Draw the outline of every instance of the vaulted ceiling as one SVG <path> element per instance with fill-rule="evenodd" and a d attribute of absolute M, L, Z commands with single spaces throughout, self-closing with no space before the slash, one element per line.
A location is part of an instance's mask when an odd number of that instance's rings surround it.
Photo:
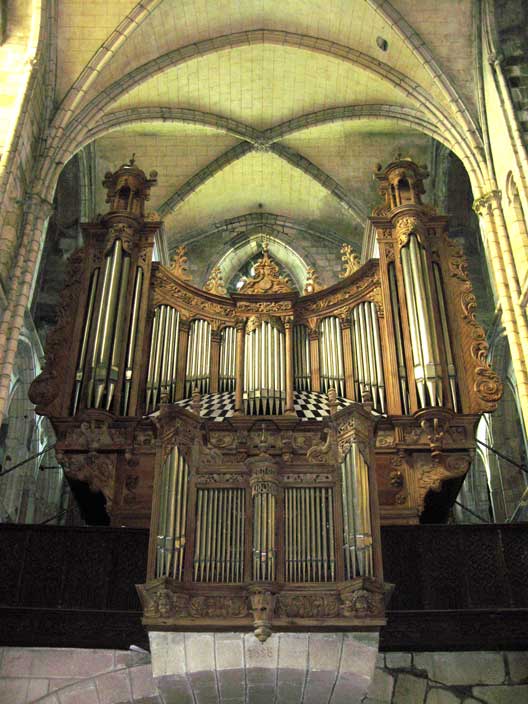
<path fill-rule="evenodd" d="M 366 218 L 377 199 L 372 176 L 377 163 L 390 161 L 397 152 L 428 164 L 435 138 L 465 158 L 477 121 L 473 68 L 472 0 L 390 0 L 289 0 L 280 3 L 267 0 L 108 0 L 61 0 L 57 5 L 57 123 L 61 122 L 64 151 L 68 155 L 93 142 L 97 180 L 135 154 L 137 163 L 147 171 L 157 169 L 159 185 L 152 192 L 151 207 L 162 214 L 169 251 L 189 239 L 191 233 L 214 231 L 217 223 L 253 213 L 263 212 L 297 222 L 360 245 Z M 104 212 L 104 192 L 97 190 L 97 209 Z"/>

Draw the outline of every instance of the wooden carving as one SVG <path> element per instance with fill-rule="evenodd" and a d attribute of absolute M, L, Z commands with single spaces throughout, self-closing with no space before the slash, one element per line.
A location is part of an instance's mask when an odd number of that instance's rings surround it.
<path fill-rule="evenodd" d="M 270 257 L 268 251 L 268 245 L 264 244 L 262 248 L 262 256 L 254 266 L 255 274 L 253 278 L 247 280 L 240 289 L 240 294 L 250 294 L 255 295 L 259 294 L 280 293 L 290 293 L 294 291 L 287 277 L 281 276 L 277 265 Z"/>
<path fill-rule="evenodd" d="M 340 274 L 340 278 L 346 278 L 356 272 L 361 267 L 359 256 L 354 251 L 350 244 L 344 243 L 341 248 L 341 256 L 343 263 L 344 271 Z"/>
<path fill-rule="evenodd" d="M 188 260 L 186 254 L 186 250 L 185 246 L 179 246 L 176 251 L 171 261 L 169 269 L 174 276 L 184 281 L 191 281 L 192 277 L 187 271 L 187 264 Z"/>
<path fill-rule="evenodd" d="M 227 296 L 227 290 L 224 284 L 222 274 L 220 267 L 214 267 L 212 270 L 208 280 L 204 287 L 205 291 L 219 295 Z"/>

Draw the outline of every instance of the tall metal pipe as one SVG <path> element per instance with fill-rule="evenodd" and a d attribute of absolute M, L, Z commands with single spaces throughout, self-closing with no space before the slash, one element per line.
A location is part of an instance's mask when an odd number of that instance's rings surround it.
<path fill-rule="evenodd" d="M 92 327 L 94 311 L 95 298 L 96 296 L 100 270 L 98 268 L 93 271 L 91 279 L 87 309 L 85 317 L 85 322 L 82 342 L 77 365 L 75 389 L 73 402 L 72 413 L 74 416 L 78 408 L 80 398 L 80 394 L 84 378 L 84 371 L 89 339 Z"/>

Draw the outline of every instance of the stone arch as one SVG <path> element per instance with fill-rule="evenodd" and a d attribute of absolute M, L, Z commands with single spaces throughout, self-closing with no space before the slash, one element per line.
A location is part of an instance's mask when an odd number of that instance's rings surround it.
<path fill-rule="evenodd" d="M 302 293 L 306 280 L 306 273 L 308 265 L 304 260 L 294 249 L 277 237 L 273 229 L 265 226 L 260 226 L 247 233 L 247 237 L 230 248 L 215 265 L 220 268 L 224 282 L 227 286 L 239 270 L 249 259 L 257 254 L 264 239 L 268 243 L 270 255 L 287 270 L 297 289 Z"/>

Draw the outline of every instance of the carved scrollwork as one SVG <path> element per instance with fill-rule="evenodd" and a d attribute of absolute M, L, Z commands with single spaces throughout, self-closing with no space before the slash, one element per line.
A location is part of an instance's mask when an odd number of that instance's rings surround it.
<path fill-rule="evenodd" d="M 476 300 L 467 271 L 467 260 L 462 249 L 444 234 L 444 241 L 449 253 L 448 266 L 451 276 L 462 283 L 462 292 L 460 298 L 460 302 L 463 313 L 463 319 L 469 329 L 470 336 L 474 340 L 470 346 L 471 355 L 476 365 L 474 385 L 473 389 L 478 398 L 482 400 L 492 411 L 502 396 L 503 385 L 496 373 L 492 370 L 487 361 L 488 353 L 488 347 L 484 331 L 477 321 L 475 316 Z"/>
<path fill-rule="evenodd" d="M 282 479 L 285 483 L 308 484 L 329 483 L 333 481 L 334 479 L 333 475 L 329 473 L 291 473 L 283 475 Z"/>
<path fill-rule="evenodd" d="M 350 244 L 344 243 L 341 248 L 341 257 L 343 264 L 343 271 L 339 274 L 340 278 L 346 278 L 352 275 L 359 269 L 361 265 L 359 256 L 354 251 Z"/>
<path fill-rule="evenodd" d="M 249 612 L 246 599 L 241 596 L 224 595 L 226 596 L 196 596 L 191 598 L 189 606 L 189 615 L 193 617 L 216 618 L 244 618 Z"/>
<path fill-rule="evenodd" d="M 86 248 L 81 248 L 72 253 L 68 261 L 65 284 L 58 306 L 57 323 L 47 336 L 45 349 L 46 353 L 46 364 L 44 369 L 32 382 L 29 389 L 29 399 L 39 407 L 45 407 L 51 404 L 57 397 L 62 386 L 62 379 L 59 378 L 63 371 L 65 364 L 65 358 L 70 354 L 71 344 L 71 329 L 78 305 L 79 293 L 86 253 Z"/>
<path fill-rule="evenodd" d="M 101 491 L 105 497 L 107 511 L 111 511 L 114 494 L 116 479 L 116 455 L 97 452 L 91 452 L 84 454 L 71 454 L 58 451 L 56 455 L 58 461 L 63 467 L 66 475 L 71 478 L 77 480 L 87 483 L 92 492 L 96 492 Z"/>
<path fill-rule="evenodd" d="M 325 428 L 323 432 L 325 436 L 323 440 L 312 445 L 307 453 L 307 459 L 310 464 L 317 464 L 321 463 L 326 464 L 330 464 L 337 461 L 336 445 L 335 431 L 329 428 Z"/>
<path fill-rule="evenodd" d="M 226 472 L 222 473 L 205 473 L 197 475 L 197 482 L 200 484 L 219 484 L 223 483 L 236 484 L 243 482 L 244 476 L 239 473 L 233 473 Z"/>
<path fill-rule="evenodd" d="M 421 228 L 420 222 L 418 218 L 414 216 L 406 216 L 399 219 L 396 224 L 395 232 L 400 248 L 406 245 L 412 232 L 418 232 Z"/>
<path fill-rule="evenodd" d="M 344 616 L 364 618 L 367 617 L 382 617 L 384 613 L 384 598 L 383 593 L 380 589 L 368 588 L 367 584 L 363 583 L 346 588 L 341 591 L 341 596 L 342 604 L 341 609 Z"/>
<path fill-rule="evenodd" d="M 286 618 L 337 618 L 340 614 L 340 604 L 337 594 L 328 593 L 307 595 L 282 593 L 278 598 L 277 611 L 279 617 Z"/>
<path fill-rule="evenodd" d="M 220 267 L 214 267 L 212 270 L 208 280 L 204 287 L 205 291 L 218 295 L 227 295 L 227 290 L 224 284 L 222 274 Z"/>

